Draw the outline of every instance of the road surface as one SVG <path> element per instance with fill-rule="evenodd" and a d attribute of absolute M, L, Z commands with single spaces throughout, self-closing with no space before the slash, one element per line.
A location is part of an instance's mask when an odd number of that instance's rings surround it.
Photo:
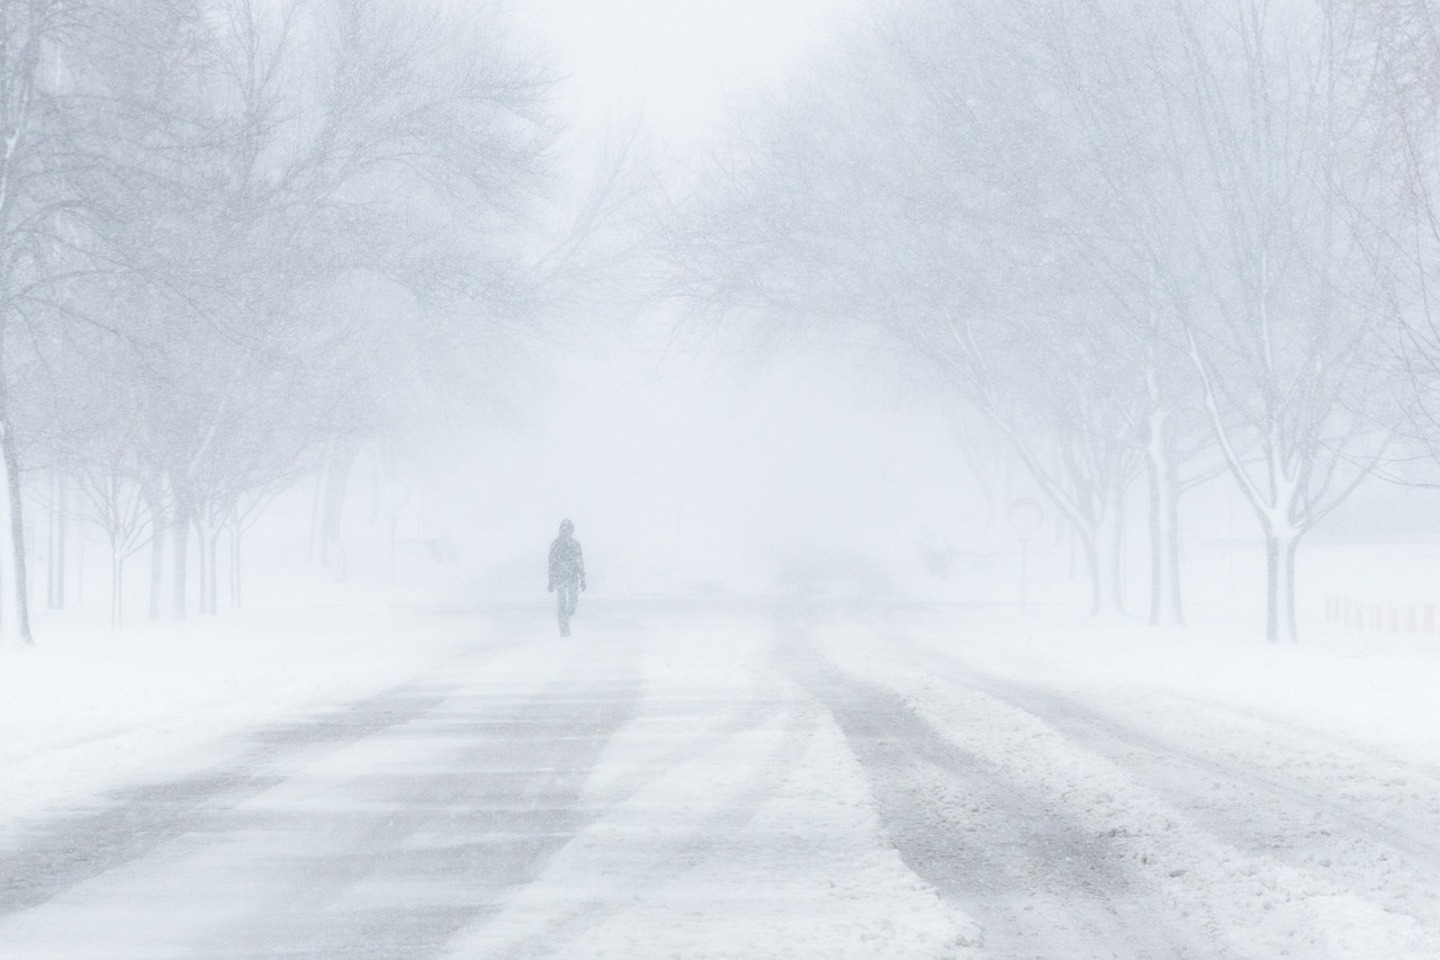
<path fill-rule="evenodd" d="M 1142 710 L 1100 706 L 1052 685 L 998 676 L 968 661 L 963 633 L 920 629 L 905 610 L 827 610 L 795 604 L 735 609 L 588 604 L 572 637 L 478 646 L 436 673 L 366 700 L 254 732 L 181 779 L 139 784 L 30 823 L 0 855 L 0 958 L 22 960 L 288 957 L 310 960 L 587 957 L 1281 958 L 1440 957 L 1440 773 L 1269 721 L 1157 697 Z"/>

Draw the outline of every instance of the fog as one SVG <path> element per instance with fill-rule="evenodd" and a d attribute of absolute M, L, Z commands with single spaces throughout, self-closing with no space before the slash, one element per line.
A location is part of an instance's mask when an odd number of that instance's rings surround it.
<path fill-rule="evenodd" d="M 6 463 L 12 476 L 7 630 L 29 643 L 34 585 L 55 612 L 111 594 L 110 621 L 208 616 L 266 598 L 265 581 L 357 583 L 378 592 L 421 581 L 473 600 L 523 597 L 526 569 L 563 516 L 586 530 L 607 594 L 772 596 L 808 588 L 1009 604 L 1017 599 L 1174 625 L 1194 616 L 1260 620 L 1270 642 L 1299 641 L 1302 621 L 1341 590 L 1328 560 L 1304 576 L 1310 542 L 1366 536 L 1352 493 L 1369 503 L 1414 504 L 1433 475 L 1429 90 L 1415 36 L 1428 13 L 1255 5 L 1239 20 L 1204 10 L 1125 16 L 1109 6 L 934 4 L 440 4 L 410 11 L 376 0 L 363 4 L 105 5 L 15 28 L 63 69 L 17 61 Z M 1029 553 L 1067 571 L 1028 592 Z M 66 553 L 67 541 L 96 547 L 84 571 Z"/>
<path fill-rule="evenodd" d="M 1433 960 L 1440 947 L 1440 322 L 1440 6 L 1428 0 L 1237 0 L 1165 4 L 1077 0 L 0 0 L 0 958 L 688 958 Z"/>

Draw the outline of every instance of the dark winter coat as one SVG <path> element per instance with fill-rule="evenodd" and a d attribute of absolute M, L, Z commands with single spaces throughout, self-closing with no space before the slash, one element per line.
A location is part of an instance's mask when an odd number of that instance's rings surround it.
<path fill-rule="evenodd" d="M 578 541 L 571 535 L 561 535 L 552 542 L 549 552 L 549 589 L 554 590 L 558 585 L 579 583 L 583 587 L 585 580 L 585 574 L 582 549 Z"/>

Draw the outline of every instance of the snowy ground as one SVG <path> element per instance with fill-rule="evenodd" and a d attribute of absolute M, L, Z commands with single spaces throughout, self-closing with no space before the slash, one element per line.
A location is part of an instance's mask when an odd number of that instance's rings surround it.
<path fill-rule="evenodd" d="M 1434 958 L 1440 948 L 1440 655 L 1425 638 L 1321 637 L 1304 647 L 1267 647 L 1204 631 L 1162 633 L 960 605 L 604 603 L 590 598 L 573 639 L 557 640 L 541 606 L 465 611 L 334 611 L 280 624 L 262 618 L 191 636 L 138 632 L 100 642 L 77 635 L 0 656 L 0 819 L 0 955 L 8 958 L 363 957 Z"/>
<path fill-rule="evenodd" d="M 519 643 L 522 636 L 496 636 L 499 621 L 351 605 L 265 615 L 231 614 L 219 619 L 134 625 L 118 633 L 91 622 L 54 619 L 42 623 L 37 647 L 0 646 L 0 838 L 23 817 L 88 800 L 99 791 L 144 778 L 158 779 L 216 761 L 215 750 L 231 748 L 227 736 L 366 697 L 411 676 L 427 673 L 477 643 Z"/>

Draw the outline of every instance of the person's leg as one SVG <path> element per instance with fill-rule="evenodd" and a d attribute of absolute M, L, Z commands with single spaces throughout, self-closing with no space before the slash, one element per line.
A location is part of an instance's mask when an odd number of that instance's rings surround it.
<path fill-rule="evenodd" d="M 567 583 L 561 582 L 556 586 L 557 609 L 557 617 L 560 635 L 569 636 L 569 621 L 573 606 L 570 602 L 567 595 L 571 589 Z"/>

